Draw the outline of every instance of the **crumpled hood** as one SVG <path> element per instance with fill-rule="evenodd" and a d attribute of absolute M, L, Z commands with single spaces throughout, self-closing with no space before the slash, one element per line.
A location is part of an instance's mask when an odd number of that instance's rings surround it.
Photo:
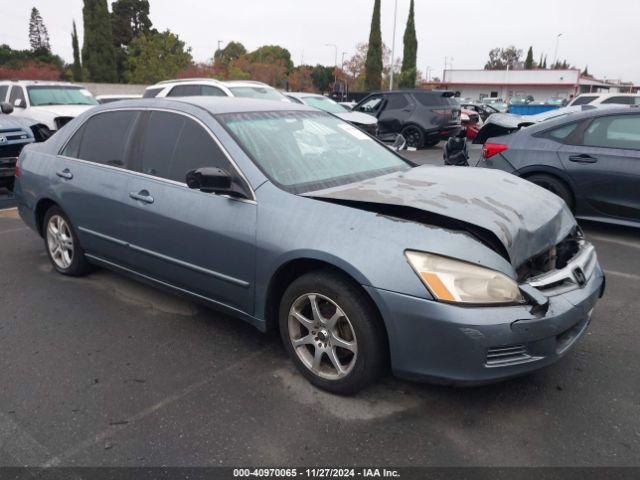
<path fill-rule="evenodd" d="M 310 197 L 355 202 L 409 207 L 436 214 L 479 227 L 494 234 L 504 247 L 515 269 L 527 260 L 558 243 L 567 236 L 576 225 L 575 219 L 564 202 L 557 196 L 525 180 L 497 170 L 473 168 L 421 166 L 402 172 L 390 174 L 359 182 L 305 194 Z"/>
<path fill-rule="evenodd" d="M 371 115 L 360 112 L 350 111 L 346 112 L 336 113 L 335 115 L 344 120 L 348 122 L 363 125 L 374 125 L 378 123 L 378 119 Z"/>

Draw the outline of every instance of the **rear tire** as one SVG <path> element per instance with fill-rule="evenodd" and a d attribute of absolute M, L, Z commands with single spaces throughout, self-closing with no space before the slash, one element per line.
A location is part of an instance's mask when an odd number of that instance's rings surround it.
<path fill-rule="evenodd" d="M 70 276 L 82 276 L 88 273 L 92 270 L 91 264 L 87 261 L 75 230 L 66 214 L 57 206 L 52 206 L 47 211 L 44 217 L 42 230 L 47 254 L 55 270 L 59 273 Z"/>
<path fill-rule="evenodd" d="M 551 175 L 545 174 L 534 174 L 526 177 L 526 179 L 535 184 L 553 193 L 563 199 L 573 213 L 575 206 L 574 199 L 571 191 L 567 185 L 561 180 Z"/>
<path fill-rule="evenodd" d="M 347 395 L 356 393 L 374 381 L 385 368 L 387 360 L 387 342 L 382 322 L 372 302 L 360 288 L 344 276 L 329 270 L 322 270 L 308 273 L 294 281 L 287 289 L 282 298 L 279 311 L 280 334 L 287 353 L 305 378 L 314 385 L 324 390 L 337 394 Z"/>
<path fill-rule="evenodd" d="M 425 138 L 424 131 L 419 126 L 415 125 L 410 125 L 403 128 L 401 132 L 405 139 L 407 147 L 411 148 L 420 149 L 424 147 L 425 142 Z"/>

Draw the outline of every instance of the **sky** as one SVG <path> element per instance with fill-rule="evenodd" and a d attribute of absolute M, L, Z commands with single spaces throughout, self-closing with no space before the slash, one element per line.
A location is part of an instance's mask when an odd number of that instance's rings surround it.
<path fill-rule="evenodd" d="M 441 78 L 446 59 L 449 69 L 482 69 L 492 48 L 513 45 L 525 51 L 532 45 L 536 62 L 542 53 L 553 60 L 557 36 L 562 33 L 558 43 L 558 57 L 580 68 L 589 67 L 589 72 L 601 78 L 640 82 L 640 63 L 637 52 L 640 47 L 640 0 L 609 0 L 605 2 L 593 0 L 459 0 L 455 1 L 416 0 L 416 26 L 419 45 L 418 70 Z M 212 57 L 219 42 L 240 41 L 250 50 L 265 44 L 277 44 L 288 48 L 295 63 L 334 65 L 336 49 L 339 61 L 354 54 L 357 43 L 368 41 L 373 0 L 150 0 L 150 17 L 157 30 L 170 29 L 190 46 L 195 61 L 206 61 Z M 82 39 L 82 0 L 0 0 L 0 42 L 21 49 L 28 48 L 28 20 L 32 5 L 39 9 L 50 34 L 53 51 L 69 62 L 72 58 L 70 34 L 72 19 L 76 20 Z M 382 40 L 391 48 L 393 36 L 394 0 L 382 0 Z M 397 0 L 396 57 L 402 57 L 402 41 L 410 0 Z"/>

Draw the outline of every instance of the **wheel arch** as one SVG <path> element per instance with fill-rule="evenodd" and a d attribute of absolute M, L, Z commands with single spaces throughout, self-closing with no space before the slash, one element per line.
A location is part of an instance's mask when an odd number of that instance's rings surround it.
<path fill-rule="evenodd" d="M 264 307 L 264 313 L 266 324 L 266 329 L 269 330 L 278 328 L 278 312 L 281 300 L 288 286 L 298 278 L 307 273 L 322 270 L 330 271 L 338 274 L 342 276 L 356 287 L 372 305 L 376 312 L 384 330 L 384 334 L 388 344 L 388 333 L 386 325 L 380 309 L 376 302 L 362 286 L 361 282 L 357 280 L 355 276 L 350 273 L 336 264 L 326 260 L 310 257 L 298 257 L 287 261 L 278 268 L 271 277 L 266 292 Z"/>
<path fill-rule="evenodd" d="M 34 211 L 35 213 L 35 225 L 40 236 L 44 236 L 43 226 L 44 220 L 46 213 L 51 207 L 55 206 L 59 207 L 58 203 L 53 200 L 49 198 L 41 198 L 37 203 Z"/>

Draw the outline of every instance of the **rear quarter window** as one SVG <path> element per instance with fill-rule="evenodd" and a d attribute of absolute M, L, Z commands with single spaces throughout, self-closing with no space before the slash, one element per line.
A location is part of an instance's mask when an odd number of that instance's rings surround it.
<path fill-rule="evenodd" d="M 594 101 L 597 97 L 595 96 L 578 96 L 571 104 L 572 106 L 576 106 L 589 104 Z"/>

